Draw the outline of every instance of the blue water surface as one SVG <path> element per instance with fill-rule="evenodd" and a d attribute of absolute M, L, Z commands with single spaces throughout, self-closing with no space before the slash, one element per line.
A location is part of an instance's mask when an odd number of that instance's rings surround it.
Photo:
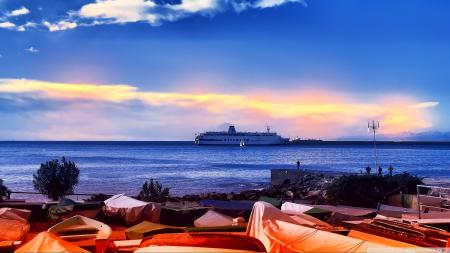
<path fill-rule="evenodd" d="M 197 146 L 190 142 L 0 142 L 0 177 L 12 191 L 33 191 L 32 176 L 42 162 L 64 156 L 76 162 L 81 171 L 80 182 L 75 192 L 90 193 L 119 193 L 136 194 L 146 179 L 155 178 L 165 186 L 170 187 L 172 195 L 180 195 L 204 192 L 230 192 L 265 187 L 270 181 L 270 169 L 296 168 L 296 161 L 300 159 L 302 168 L 314 170 L 345 172 L 362 172 L 367 165 L 374 167 L 374 150 L 371 144 L 326 143 L 311 145 L 298 145 L 251 147 Z M 426 144 L 378 145 L 378 155 L 381 166 L 386 168 L 392 163 L 397 173 L 406 171 L 420 176 L 444 179 L 450 179 L 450 144 L 431 144 Z"/>

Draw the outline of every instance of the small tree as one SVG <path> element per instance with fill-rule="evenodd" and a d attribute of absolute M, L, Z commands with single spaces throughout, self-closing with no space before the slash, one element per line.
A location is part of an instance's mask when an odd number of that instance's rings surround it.
<path fill-rule="evenodd" d="M 0 203 L 4 198 L 8 198 L 11 192 L 3 183 L 3 181 L 4 180 L 0 179 Z"/>
<path fill-rule="evenodd" d="M 48 161 L 40 166 L 40 167 L 37 171 L 33 176 L 33 185 L 35 189 L 44 195 L 53 200 L 57 200 L 74 192 L 74 187 L 78 184 L 79 180 L 79 175 L 80 171 L 74 162 L 68 160 L 64 157 L 62 157 L 61 161 L 56 159 Z"/>
<path fill-rule="evenodd" d="M 154 202 L 162 202 L 166 200 L 169 196 L 169 194 L 170 188 L 163 187 L 157 180 L 151 179 L 149 181 L 145 181 L 139 194 L 138 197 L 140 200 Z"/>

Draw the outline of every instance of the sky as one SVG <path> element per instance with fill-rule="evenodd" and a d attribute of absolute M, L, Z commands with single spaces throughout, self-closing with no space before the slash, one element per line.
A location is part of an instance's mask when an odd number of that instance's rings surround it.
<path fill-rule="evenodd" d="M 219 130 L 227 123 L 235 124 L 238 131 L 264 131 L 267 124 L 284 137 L 318 138 L 330 140 L 358 136 L 370 138 L 367 128 L 367 121 L 380 121 L 380 134 L 392 137 L 432 131 L 450 132 L 450 84 L 450 2 L 445 0 L 366 0 L 71 0 L 0 0 L 0 140 L 193 140 L 195 134 L 208 130 Z"/>

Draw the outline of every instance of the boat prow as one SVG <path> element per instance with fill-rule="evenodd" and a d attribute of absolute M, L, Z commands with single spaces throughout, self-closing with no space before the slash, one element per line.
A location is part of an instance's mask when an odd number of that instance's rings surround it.
<path fill-rule="evenodd" d="M 48 229 L 48 232 L 51 232 L 68 241 L 72 241 L 92 239 L 100 240 L 109 238 L 112 232 L 111 228 L 107 225 L 103 223 L 90 218 L 85 217 L 80 215 L 76 215 L 55 225 Z"/>

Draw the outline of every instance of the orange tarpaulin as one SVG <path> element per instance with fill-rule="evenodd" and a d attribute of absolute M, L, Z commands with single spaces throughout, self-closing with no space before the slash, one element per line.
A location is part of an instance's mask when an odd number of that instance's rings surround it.
<path fill-rule="evenodd" d="M 168 252 L 172 253 L 187 252 L 192 253 L 196 252 L 209 253 L 217 252 L 232 253 L 254 253 L 255 251 L 238 250 L 234 249 L 213 248 L 203 247 L 195 247 L 175 246 L 150 246 L 152 247 L 141 248 L 133 252 L 137 253 L 156 252 Z"/>
<path fill-rule="evenodd" d="M 271 205 L 263 202 L 256 202 L 252 211 L 247 231 L 247 235 L 257 238 L 264 244 L 268 252 L 381 252 L 405 252 L 412 249 L 416 252 L 426 252 L 431 250 L 414 246 L 408 249 L 389 246 L 385 244 L 371 242 L 315 229 L 302 226 L 298 224 L 290 217 Z"/>
<path fill-rule="evenodd" d="M 259 240 L 248 236 L 229 233 L 223 233 L 203 232 L 201 233 L 184 233 L 162 234 L 155 235 L 143 240 L 140 245 L 140 248 L 152 246 L 172 246 L 195 247 L 200 247 L 215 248 L 226 249 L 243 250 L 261 252 L 265 251 L 264 246 Z"/>
<path fill-rule="evenodd" d="M 31 212 L 27 210 L 11 208 L 0 208 L 0 241 L 22 241 L 29 231 L 30 227 L 28 220 Z"/>
<path fill-rule="evenodd" d="M 18 241 L 23 240 L 23 239 L 27 234 L 30 228 L 30 226 L 28 223 L 16 220 L 13 220 L 0 218 L 0 241 Z"/>
<path fill-rule="evenodd" d="M 351 230 L 349 234 L 347 235 L 350 237 L 357 238 L 363 240 L 374 242 L 376 242 L 395 247 L 411 248 L 415 247 L 414 245 L 399 241 L 371 234 L 355 230 Z"/>
<path fill-rule="evenodd" d="M 33 239 L 25 244 L 17 250 L 16 249 L 15 253 L 43 252 L 47 253 L 66 252 L 83 253 L 87 251 L 79 247 L 72 243 L 66 241 L 49 232 L 41 232 Z"/>

